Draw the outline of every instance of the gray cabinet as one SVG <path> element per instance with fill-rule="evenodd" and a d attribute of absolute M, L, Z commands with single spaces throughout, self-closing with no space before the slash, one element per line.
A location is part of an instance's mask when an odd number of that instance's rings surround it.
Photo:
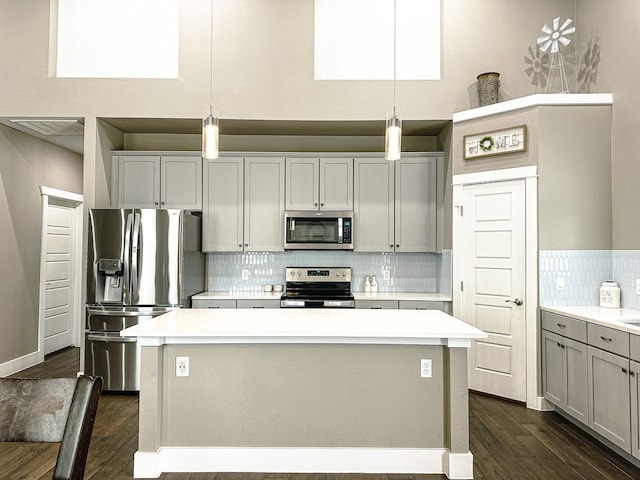
<path fill-rule="evenodd" d="M 280 308 L 280 299 L 237 299 L 237 308 Z"/>
<path fill-rule="evenodd" d="M 398 309 L 398 300 L 388 300 L 366 299 L 364 300 L 355 300 L 355 309 Z"/>
<path fill-rule="evenodd" d="M 631 409 L 631 452 L 633 456 L 640 459 L 640 363 L 631 359 L 630 364 L 630 391 L 631 395 L 630 399 Z"/>
<path fill-rule="evenodd" d="M 395 252 L 436 252 L 437 230 L 436 208 L 437 188 L 436 158 L 403 158 L 395 164 Z"/>
<path fill-rule="evenodd" d="M 114 157 L 116 172 L 112 187 L 112 195 L 116 200 L 114 206 L 121 208 L 175 208 L 191 210 L 202 210 L 202 158 L 198 156 L 146 155 L 119 155 Z"/>
<path fill-rule="evenodd" d="M 381 158 L 355 158 L 354 163 L 354 236 L 354 252 L 393 252 L 395 243 L 394 227 L 395 217 L 394 209 L 395 205 L 394 196 L 395 180 L 393 163 Z"/>
<path fill-rule="evenodd" d="M 408 157 L 396 162 L 388 162 L 383 159 L 373 158 L 355 158 L 354 191 L 354 251 L 436 252 L 438 248 L 439 223 L 442 217 L 439 202 L 438 166 L 442 161 L 442 157 Z"/>
<path fill-rule="evenodd" d="M 629 452 L 631 451 L 631 396 L 629 376 L 630 360 L 588 345 L 588 373 L 589 411 L 588 424 L 590 428 L 621 448 Z"/>
<path fill-rule="evenodd" d="M 588 423 L 587 345 L 543 329 L 541 337 L 542 357 L 543 396 L 548 400 L 584 424 Z"/>
<path fill-rule="evenodd" d="M 244 194 L 244 251 L 284 251 L 284 229 L 285 163 L 282 157 L 265 158 L 259 157 L 246 157 L 245 161 Z"/>
<path fill-rule="evenodd" d="M 236 309 L 236 299 L 198 299 L 192 298 L 192 308 L 201 309 L 206 309 L 204 308 L 213 309 Z"/>
<path fill-rule="evenodd" d="M 399 309 L 427 310 L 439 310 L 444 312 L 448 312 L 448 306 L 449 302 L 436 301 L 416 300 L 399 300 Z"/>
<path fill-rule="evenodd" d="M 243 229 L 244 183 L 244 162 L 243 158 L 220 157 L 218 160 L 205 162 L 204 175 L 203 228 L 203 251 L 209 252 L 232 251 L 243 251 L 244 242 Z"/>
<path fill-rule="evenodd" d="M 286 162 L 286 210 L 307 210 L 311 211 L 320 210 L 353 210 L 353 158 L 325 158 L 287 157 Z"/>
<path fill-rule="evenodd" d="M 284 159 L 280 157 L 249 157 L 245 158 L 229 157 L 218 158 L 205 164 L 205 174 L 203 216 L 203 250 L 208 252 L 257 251 L 284 251 L 283 225 L 284 207 Z"/>

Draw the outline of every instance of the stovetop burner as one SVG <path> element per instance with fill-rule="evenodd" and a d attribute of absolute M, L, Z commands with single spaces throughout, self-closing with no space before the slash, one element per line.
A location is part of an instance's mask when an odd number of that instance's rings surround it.
<path fill-rule="evenodd" d="M 296 307 L 319 308 L 325 307 L 340 308 L 355 308 L 355 301 L 350 289 L 351 273 L 351 268 L 345 267 L 312 268 L 308 267 L 288 267 L 286 271 L 286 289 L 281 298 L 281 307 Z"/>

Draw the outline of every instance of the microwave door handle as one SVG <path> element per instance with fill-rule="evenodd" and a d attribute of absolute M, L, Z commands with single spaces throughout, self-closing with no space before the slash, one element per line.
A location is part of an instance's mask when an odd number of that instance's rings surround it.
<path fill-rule="evenodd" d="M 338 218 L 338 244 L 342 244 L 343 242 L 343 220 L 342 218 Z"/>
<path fill-rule="evenodd" d="M 124 280 L 123 284 L 124 296 L 123 300 L 125 305 L 130 304 L 130 277 L 131 245 L 131 234 L 133 214 L 130 213 L 127 218 L 125 229 L 124 248 L 125 246 L 124 257 L 124 270 L 123 274 Z"/>
<path fill-rule="evenodd" d="M 132 259 L 131 266 L 131 297 L 132 303 L 137 303 L 139 299 L 138 270 L 138 257 L 140 253 L 140 222 L 141 216 L 139 212 L 134 213 L 133 232 L 131 248 L 132 252 L 131 259 Z"/>

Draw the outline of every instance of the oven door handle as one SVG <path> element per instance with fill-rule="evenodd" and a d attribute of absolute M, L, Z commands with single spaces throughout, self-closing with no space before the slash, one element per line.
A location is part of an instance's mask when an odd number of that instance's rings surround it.
<path fill-rule="evenodd" d="M 324 306 L 325 301 L 323 300 L 310 300 L 308 299 L 304 301 L 304 306 L 310 308 L 320 308 Z"/>

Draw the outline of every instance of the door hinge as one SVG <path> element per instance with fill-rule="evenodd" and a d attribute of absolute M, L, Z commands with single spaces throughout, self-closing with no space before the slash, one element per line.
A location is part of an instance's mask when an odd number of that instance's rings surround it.
<path fill-rule="evenodd" d="M 463 282 L 462 280 L 460 283 L 460 290 L 463 291 L 464 291 L 464 287 Z"/>
<path fill-rule="evenodd" d="M 463 216 L 463 206 L 461 205 L 456 205 L 455 208 L 457 208 L 460 216 Z"/>

